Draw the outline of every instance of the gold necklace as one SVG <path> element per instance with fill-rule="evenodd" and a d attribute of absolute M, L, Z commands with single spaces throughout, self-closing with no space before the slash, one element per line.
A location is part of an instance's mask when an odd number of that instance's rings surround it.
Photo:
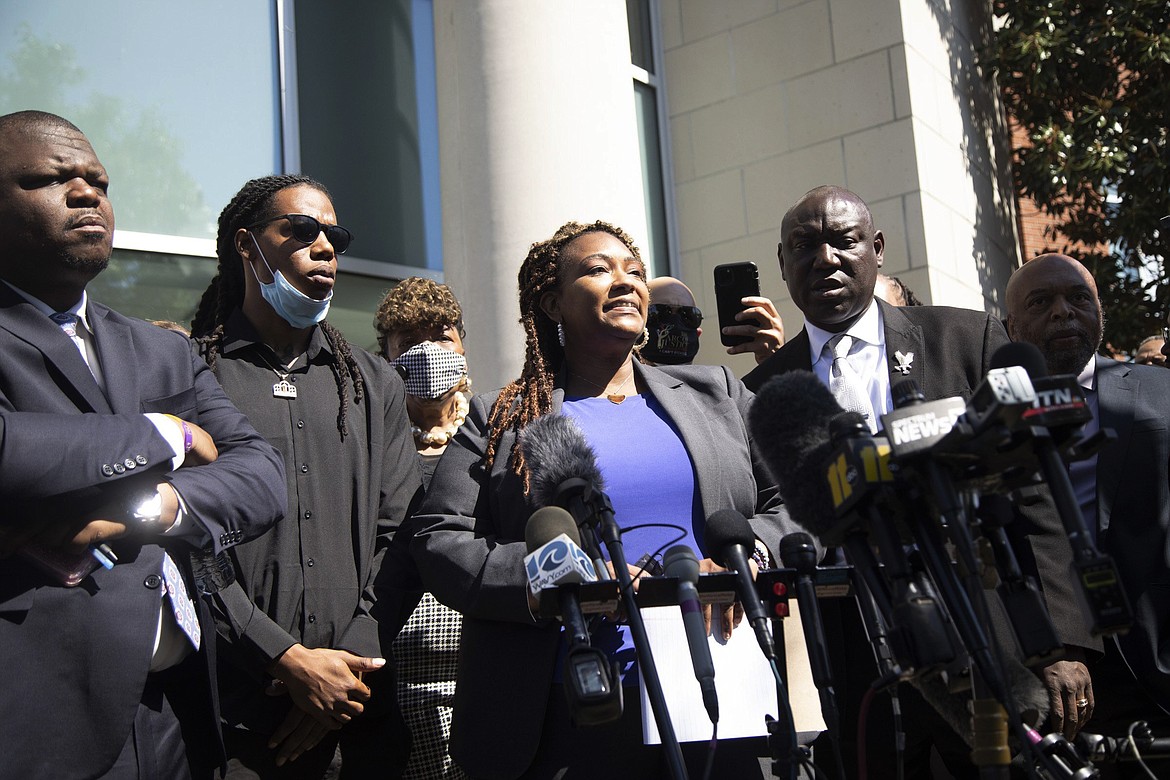
<path fill-rule="evenodd" d="M 629 383 L 633 378 L 633 369 L 622 384 L 618 388 L 619 392 L 613 393 L 606 393 L 605 398 L 615 405 L 622 403 L 628 395 L 620 393 Z M 608 385 L 600 385 L 582 376 L 570 371 L 570 375 L 575 377 L 600 390 L 604 393 L 607 389 Z"/>

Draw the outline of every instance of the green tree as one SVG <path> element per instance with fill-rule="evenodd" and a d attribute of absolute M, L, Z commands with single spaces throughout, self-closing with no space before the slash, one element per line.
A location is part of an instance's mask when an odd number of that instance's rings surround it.
<path fill-rule="evenodd" d="M 1096 278 L 1107 316 L 1106 342 L 1127 351 L 1164 325 L 1170 306 L 1170 285 L 1165 274 L 1165 260 L 1170 257 L 1170 230 L 1159 230 L 1159 218 L 1170 213 L 1170 4 L 1165 0 L 1047 0 L 1043 2 L 993 1 L 997 27 L 992 43 L 980 53 L 984 71 L 993 74 L 1002 89 L 1009 116 L 1025 130 L 1029 143 L 1014 154 L 1014 176 L 1018 192 L 1034 200 L 1057 224 L 1049 236 L 1050 248 L 1080 258 Z"/>

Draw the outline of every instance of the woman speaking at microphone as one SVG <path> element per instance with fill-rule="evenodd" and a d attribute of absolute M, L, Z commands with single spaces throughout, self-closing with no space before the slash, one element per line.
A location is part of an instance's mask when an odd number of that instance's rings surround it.
<path fill-rule="evenodd" d="M 519 272 L 520 309 L 527 350 L 521 376 L 498 392 L 475 396 L 467 419 L 441 458 L 422 508 L 411 525 L 417 530 L 409 545 L 426 587 L 441 601 L 465 615 L 451 744 L 452 757 L 474 778 L 661 777 L 666 764 L 661 748 L 643 746 L 638 690 L 626 688 L 623 718 L 609 725 L 573 729 L 560 677 L 560 625 L 532 616 L 523 562 L 525 526 L 536 507 L 529 492 L 533 480 L 516 435 L 542 415 L 562 413 L 573 418 L 595 452 L 620 527 L 665 522 L 684 528 L 686 545 L 702 550 L 704 518 L 721 509 L 734 509 L 751 518 L 760 557 L 775 556 L 783 533 L 798 530 L 781 509 L 776 490 L 752 452 L 744 417 L 751 395 L 726 368 L 693 366 L 650 367 L 639 361 L 637 350 L 644 341 L 648 300 L 645 266 L 630 236 L 611 224 L 568 222 L 549 239 L 533 244 Z M 757 756 L 768 755 L 761 739 L 722 742 L 717 753 L 716 777 L 761 777 Z M 604 620 L 592 633 L 592 644 L 619 660 L 624 685 L 637 686 L 635 654 L 626 626 Z M 632 562 L 673 542 L 679 532 L 652 527 L 623 535 L 626 557 Z M 695 744 L 687 757 L 693 775 L 701 771 L 706 744 Z M 729 635 L 734 620 L 730 607 L 714 615 L 715 629 Z M 710 559 L 701 561 L 704 572 L 719 569 Z"/>

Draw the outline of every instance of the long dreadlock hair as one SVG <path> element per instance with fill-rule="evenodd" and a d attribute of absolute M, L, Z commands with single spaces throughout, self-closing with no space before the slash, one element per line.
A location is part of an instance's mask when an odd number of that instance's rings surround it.
<path fill-rule="evenodd" d="M 214 370 L 223 345 L 224 325 L 234 310 L 243 304 L 245 289 L 243 259 L 236 249 L 235 236 L 238 230 L 276 215 L 273 202 L 277 193 L 290 187 L 305 186 L 330 196 L 325 186 L 310 177 L 299 175 L 275 175 L 253 179 L 246 183 L 223 210 L 219 217 L 217 239 L 218 272 L 203 294 L 192 322 L 191 331 L 210 367 Z M 364 397 L 364 383 L 348 343 L 340 332 L 325 320 L 318 324 L 332 350 L 332 368 L 339 396 L 338 429 L 343 440 L 347 433 L 348 383 L 353 383 L 355 403 L 361 403 Z"/>
<path fill-rule="evenodd" d="M 556 323 L 541 309 L 540 302 L 544 295 L 559 289 L 559 277 L 563 250 L 572 241 L 586 233 L 603 232 L 614 236 L 624 244 L 635 258 L 641 260 L 640 254 L 631 237 L 620 228 L 599 220 L 592 223 L 568 222 L 561 226 L 549 240 L 533 243 L 518 273 L 520 320 L 526 335 L 526 351 L 521 376 L 502 389 L 489 414 L 488 425 L 490 432 L 484 456 L 485 467 L 490 468 L 498 454 L 498 447 L 504 432 L 509 429 L 518 434 L 530 422 L 551 411 L 555 378 L 564 361 L 564 351 L 558 339 Z M 517 439 L 509 456 L 509 468 L 521 478 L 526 494 L 530 486 L 530 477 Z"/>

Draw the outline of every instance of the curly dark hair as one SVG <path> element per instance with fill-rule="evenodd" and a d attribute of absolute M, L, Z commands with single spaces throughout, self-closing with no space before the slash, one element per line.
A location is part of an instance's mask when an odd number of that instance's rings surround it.
<path fill-rule="evenodd" d="M 891 284 L 897 287 L 899 290 L 905 306 L 920 306 L 924 305 L 923 303 L 908 286 L 899 278 L 895 276 L 890 276 L 889 279 Z"/>
<path fill-rule="evenodd" d="M 224 325 L 234 310 L 243 304 L 245 289 L 243 261 L 235 246 L 235 236 L 238 230 L 276 215 L 273 202 L 277 193 L 287 188 L 303 186 L 317 190 L 327 197 L 331 197 L 325 186 L 310 177 L 290 174 L 260 177 L 247 182 L 223 210 L 219 216 L 217 239 L 218 272 L 203 294 L 191 325 L 191 332 L 209 366 L 214 370 L 223 343 Z M 338 429 L 342 439 L 348 434 L 347 421 L 348 394 L 346 387 L 352 380 L 355 403 L 361 403 L 364 397 L 364 383 L 348 343 L 340 332 L 325 320 L 318 324 L 333 352 L 332 366 L 339 396 Z"/>
<path fill-rule="evenodd" d="M 385 295 L 376 312 L 373 324 L 376 331 L 380 351 L 384 356 L 388 334 L 409 330 L 423 330 L 455 328 L 461 338 L 465 337 L 461 306 L 449 286 L 421 277 L 408 277 L 400 282 Z"/>
<path fill-rule="evenodd" d="M 541 309 L 540 302 L 544 295 L 559 288 L 560 262 L 564 248 L 576 238 L 591 232 L 603 232 L 614 236 L 624 244 L 635 258 L 641 261 L 640 252 L 629 235 L 620 228 L 599 220 L 592 223 L 567 222 L 559 228 L 550 239 L 533 243 L 518 273 L 520 320 L 526 335 L 525 361 L 520 377 L 504 387 L 490 412 L 488 420 L 489 435 L 484 458 L 485 464 L 489 469 L 497 456 L 497 449 L 504 432 L 510 429 L 518 434 L 530 422 L 551 411 L 554 380 L 564 361 L 564 351 L 558 340 L 556 323 Z M 512 471 L 522 479 L 525 492 L 529 489 L 529 475 L 517 440 L 510 453 L 509 464 Z"/>

